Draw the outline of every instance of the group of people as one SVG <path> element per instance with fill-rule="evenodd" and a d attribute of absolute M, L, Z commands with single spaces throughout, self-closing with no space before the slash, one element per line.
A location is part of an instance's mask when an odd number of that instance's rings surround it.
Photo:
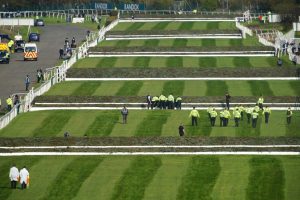
<path fill-rule="evenodd" d="M 179 96 L 175 99 L 173 95 L 174 94 L 170 94 L 167 98 L 165 95 L 161 94 L 160 96 L 155 96 L 151 97 L 150 95 L 147 95 L 146 100 L 147 104 L 147 108 L 150 109 L 157 109 L 155 108 L 162 109 L 174 109 L 181 110 L 182 98 Z"/>
<path fill-rule="evenodd" d="M 25 166 L 19 171 L 15 164 L 10 168 L 9 177 L 9 178 L 11 182 L 11 188 L 16 190 L 17 186 L 18 181 L 21 185 L 21 189 L 26 189 L 29 185 L 30 180 L 29 173 Z"/>
<path fill-rule="evenodd" d="M 76 41 L 74 36 L 71 41 L 71 43 L 70 43 L 68 38 L 65 38 L 64 45 L 64 47 L 62 48 L 60 48 L 59 53 L 59 59 L 64 59 L 66 57 L 70 58 L 72 55 L 72 49 L 76 48 L 77 44 L 76 46 Z"/>

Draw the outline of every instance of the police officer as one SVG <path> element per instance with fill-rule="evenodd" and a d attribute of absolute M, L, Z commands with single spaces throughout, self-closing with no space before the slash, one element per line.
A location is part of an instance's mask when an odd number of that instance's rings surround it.
<path fill-rule="evenodd" d="M 265 124 L 268 124 L 270 113 L 271 115 L 271 109 L 267 106 L 266 106 L 263 111 L 263 115 L 265 116 Z"/>
<path fill-rule="evenodd" d="M 261 95 L 258 100 L 257 103 L 259 107 L 260 110 L 263 110 L 263 106 L 264 100 L 263 96 Z"/>
<path fill-rule="evenodd" d="M 128 109 L 124 106 L 122 110 L 121 111 L 122 116 L 123 120 L 123 124 L 127 124 L 127 117 L 129 113 Z"/>
<path fill-rule="evenodd" d="M 231 115 L 228 109 L 226 108 L 224 111 L 224 120 L 223 124 L 226 128 L 228 126 L 229 120 L 231 117 Z"/>
<path fill-rule="evenodd" d="M 241 115 L 241 119 L 240 117 L 241 121 L 243 121 L 245 109 L 242 105 L 238 105 L 240 106 L 238 107 Z"/>
<path fill-rule="evenodd" d="M 168 105 L 168 109 L 174 109 L 174 96 L 171 94 L 170 94 L 167 99 Z"/>
<path fill-rule="evenodd" d="M 10 40 L 7 45 L 8 45 L 8 47 L 10 51 L 11 52 L 12 52 L 12 48 L 14 44 L 14 41 L 12 40 Z"/>
<path fill-rule="evenodd" d="M 152 104 L 151 100 L 151 96 L 148 94 L 146 97 L 147 104 L 147 108 L 150 109 L 150 106 L 152 109 L 152 105 L 150 104 Z"/>
<path fill-rule="evenodd" d="M 6 99 L 7 109 L 9 111 L 11 111 L 13 103 L 12 98 L 10 96 Z"/>
<path fill-rule="evenodd" d="M 291 120 L 293 113 L 290 107 L 289 107 L 286 114 L 287 118 L 287 124 L 289 125 L 291 122 Z"/>
<path fill-rule="evenodd" d="M 177 110 L 181 110 L 182 97 L 181 99 L 181 97 L 177 97 L 176 100 L 176 108 Z"/>
<path fill-rule="evenodd" d="M 215 123 L 217 115 L 218 115 L 214 108 L 213 109 L 210 113 L 210 118 L 211 126 L 215 126 Z"/>
<path fill-rule="evenodd" d="M 157 96 L 153 96 L 151 102 L 151 109 L 156 108 L 157 107 L 159 102 L 159 98 Z"/>
<path fill-rule="evenodd" d="M 166 109 L 166 98 L 162 93 L 159 98 L 159 108 L 162 109 Z"/>
<path fill-rule="evenodd" d="M 246 106 L 246 110 L 245 108 L 247 119 L 247 123 L 250 124 L 250 121 L 252 114 L 253 109 L 252 108 L 248 106 L 247 108 Z"/>
<path fill-rule="evenodd" d="M 241 114 L 239 108 L 235 108 L 233 112 L 234 119 L 235 123 L 235 127 L 239 127 L 239 121 L 241 117 Z"/>
<path fill-rule="evenodd" d="M 252 127 L 255 128 L 256 128 L 258 118 L 259 114 L 258 112 L 254 111 L 252 113 Z"/>
<path fill-rule="evenodd" d="M 190 113 L 189 117 L 192 118 L 192 126 L 195 126 L 193 125 L 197 126 L 198 125 L 197 120 L 199 117 L 200 119 L 200 114 L 199 113 L 195 108 L 194 106 Z"/>
<path fill-rule="evenodd" d="M 221 110 L 220 113 L 219 117 L 220 119 L 220 127 L 224 126 L 224 110 Z"/>
<path fill-rule="evenodd" d="M 257 112 L 257 114 L 260 110 L 260 109 L 258 105 L 259 104 L 256 104 L 253 109 L 253 111 Z"/>
<path fill-rule="evenodd" d="M 207 110 L 208 117 L 211 122 L 211 111 L 213 110 L 212 106 L 209 106 Z"/>

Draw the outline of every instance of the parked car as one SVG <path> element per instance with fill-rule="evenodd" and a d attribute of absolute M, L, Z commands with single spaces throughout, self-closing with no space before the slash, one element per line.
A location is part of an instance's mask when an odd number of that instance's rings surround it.
<path fill-rule="evenodd" d="M 40 34 L 36 33 L 30 33 L 29 36 L 28 41 L 30 42 L 34 41 L 39 42 L 40 40 Z"/>
<path fill-rule="evenodd" d="M 0 43 L 0 63 L 4 63 L 8 64 L 10 60 L 10 51 L 8 47 L 7 43 Z"/>
<path fill-rule="evenodd" d="M 29 60 L 33 60 L 37 61 L 38 59 L 38 49 L 36 44 L 34 43 L 26 43 L 24 49 L 24 61 Z"/>
<path fill-rule="evenodd" d="M 22 53 L 24 51 L 25 41 L 23 40 L 16 40 L 15 43 L 14 48 L 15 52 L 21 51 Z"/>
<path fill-rule="evenodd" d="M 44 19 L 36 19 L 34 23 L 35 26 L 44 26 L 45 24 L 43 20 Z"/>

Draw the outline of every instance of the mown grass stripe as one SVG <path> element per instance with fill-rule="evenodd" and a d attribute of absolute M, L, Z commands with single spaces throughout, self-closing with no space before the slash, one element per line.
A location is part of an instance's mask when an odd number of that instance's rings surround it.
<path fill-rule="evenodd" d="M 101 82 L 97 81 L 93 82 L 93 81 L 89 82 L 83 82 L 76 90 L 75 89 L 71 95 L 72 96 L 89 96 L 93 95 L 96 90 L 101 86 Z"/>
<path fill-rule="evenodd" d="M 143 85 L 143 82 L 141 81 L 127 81 L 127 83 L 126 81 L 118 91 L 116 94 L 116 96 L 136 96 Z"/>
<path fill-rule="evenodd" d="M 173 96 L 182 96 L 183 94 L 184 89 L 185 85 L 185 81 L 168 81 L 164 83 L 163 87 L 162 94 L 166 95 L 173 94 Z"/>
<path fill-rule="evenodd" d="M 118 47 L 126 47 L 130 44 L 130 40 L 119 40 L 115 46 Z"/>
<path fill-rule="evenodd" d="M 20 171 L 25 165 L 30 174 L 30 169 L 36 164 L 38 163 L 41 158 L 39 157 L 28 157 L 25 159 L 8 158 L 4 163 L 3 161 L 1 165 L 0 166 L 0 172 L 1 170 L 0 177 L 0 198 L 1 200 L 5 200 L 9 198 L 13 192 L 17 192 L 10 188 L 10 181 L 8 177 L 8 175 L 9 171 L 13 164 L 16 164 L 16 166 Z M 20 188 L 20 184 L 18 182 L 17 184 L 17 188 Z"/>
<path fill-rule="evenodd" d="M 134 59 L 133 66 L 139 68 L 144 68 L 149 67 L 149 65 L 151 58 L 149 57 L 138 57 Z"/>
<path fill-rule="evenodd" d="M 243 40 L 241 39 L 229 39 L 230 46 L 243 46 Z"/>
<path fill-rule="evenodd" d="M 214 30 L 219 29 L 219 23 L 221 22 L 208 22 L 206 25 L 206 29 L 209 30 Z"/>
<path fill-rule="evenodd" d="M 167 112 L 163 110 L 155 110 L 157 111 L 149 112 L 147 115 L 143 120 L 137 127 L 135 131 L 135 135 L 138 136 L 150 136 L 148 135 L 156 136 L 160 136 L 162 131 L 163 125 L 167 122 L 168 118 L 171 114 L 170 112 Z"/>
<path fill-rule="evenodd" d="M 145 190 L 146 188 L 152 180 L 158 170 L 162 164 L 160 157 L 148 156 L 146 157 L 136 157 L 134 161 L 132 162 L 130 166 L 125 172 L 123 176 L 119 182 L 117 184 L 114 190 L 114 193 L 111 199 L 112 200 L 116 200 L 120 199 L 124 200 L 128 199 L 129 200 L 133 200 L 131 199 L 137 200 L 142 199 L 144 196 Z"/>
<path fill-rule="evenodd" d="M 225 81 L 205 81 L 206 85 L 206 96 L 220 96 L 220 94 L 224 94 L 225 95 L 228 91 L 228 87 Z"/>
<path fill-rule="evenodd" d="M 202 42 L 202 46 L 205 46 L 203 47 L 208 46 L 216 46 L 216 40 L 214 39 L 203 39 Z"/>
<path fill-rule="evenodd" d="M 202 68 L 202 67 L 209 68 L 213 68 L 217 67 L 217 58 L 211 57 L 209 57 L 205 58 L 202 57 L 198 58 L 199 67 Z"/>
<path fill-rule="evenodd" d="M 300 81 L 290 81 L 289 83 L 291 89 L 292 87 L 292 89 L 297 96 L 300 96 L 300 85 Z M 300 101 L 300 97 L 299 97 L 298 101 Z M 298 102 L 296 103 L 300 103 L 300 102 Z"/>
<path fill-rule="evenodd" d="M 98 64 L 97 62 L 97 66 L 95 67 L 99 68 L 108 67 L 106 68 L 113 67 L 115 66 L 115 62 L 116 63 L 118 58 L 114 57 L 103 57 L 105 58 L 100 58 Z"/>
<path fill-rule="evenodd" d="M 186 127 L 186 134 L 189 136 L 210 136 L 210 135 L 212 131 L 213 130 L 211 126 L 210 121 L 208 118 L 207 112 L 205 111 L 199 111 L 200 115 L 200 118 L 198 120 L 198 126 L 193 126 L 191 125 L 192 123 L 190 118 L 187 126 Z M 217 122 L 216 123 L 217 125 Z"/>
<path fill-rule="evenodd" d="M 211 194 L 221 169 L 218 157 L 212 157 L 200 156 L 198 157 L 192 157 L 189 166 L 185 175 L 182 180 L 182 183 L 178 190 L 177 200 L 182 200 L 187 199 L 187 200 L 194 199 L 211 199 Z"/>
<path fill-rule="evenodd" d="M 166 66 L 168 67 L 177 68 L 182 68 L 183 66 L 183 57 L 168 57 L 166 62 Z"/>
<path fill-rule="evenodd" d="M 79 157 L 75 159 L 61 171 L 59 173 L 55 181 L 55 184 L 52 184 L 50 188 L 47 190 L 49 191 L 45 197 L 43 199 L 47 200 L 70 199 L 74 198 L 79 190 L 82 184 L 102 161 L 104 159 L 101 157 Z"/>
<path fill-rule="evenodd" d="M 250 86 L 251 91 L 253 95 L 254 96 L 258 96 L 262 95 L 267 96 L 274 96 L 274 94 L 270 87 L 268 82 L 266 81 L 247 81 Z"/>
<path fill-rule="evenodd" d="M 186 39 L 174 39 L 173 44 L 172 48 L 173 47 L 186 47 L 188 42 L 188 40 Z"/>
<path fill-rule="evenodd" d="M 93 123 L 89 126 L 85 134 L 89 136 L 109 136 L 114 127 L 114 124 L 118 122 L 119 117 L 120 113 L 117 111 L 105 111 L 103 112 L 99 112 L 99 115 L 95 118 Z"/>
<path fill-rule="evenodd" d="M 156 24 L 152 29 L 153 30 L 163 30 L 171 23 L 169 22 L 160 22 Z"/>
<path fill-rule="evenodd" d="M 134 22 L 136 23 L 132 23 L 126 30 L 127 31 L 136 31 L 140 29 L 145 23 L 143 22 Z"/>
<path fill-rule="evenodd" d="M 250 59 L 247 57 L 234 57 L 233 59 L 233 63 L 235 67 L 253 67 L 251 63 L 250 64 Z"/>
<path fill-rule="evenodd" d="M 251 200 L 255 199 L 256 200 L 280 200 L 284 199 L 284 186 L 285 182 L 284 177 L 284 172 L 282 164 L 280 160 L 276 158 L 272 157 L 254 157 L 249 161 L 250 167 L 250 172 L 248 186 L 246 192 L 247 194 L 246 199 Z"/>
<path fill-rule="evenodd" d="M 178 29 L 179 30 L 192 30 L 195 23 L 196 22 L 184 22 L 182 23 L 181 23 Z"/>
<path fill-rule="evenodd" d="M 151 39 L 149 40 L 145 40 L 144 45 L 144 46 L 149 47 L 157 47 L 159 45 L 160 41 L 159 39 Z"/>
<path fill-rule="evenodd" d="M 68 123 L 68 122 L 72 116 L 76 111 L 68 111 L 68 112 L 61 110 L 63 111 L 59 111 L 51 112 L 50 110 L 50 113 L 43 121 L 38 128 L 36 128 L 33 132 L 33 136 L 37 137 L 38 136 L 52 136 L 56 135 L 62 131 L 65 131 L 61 129 Z"/>

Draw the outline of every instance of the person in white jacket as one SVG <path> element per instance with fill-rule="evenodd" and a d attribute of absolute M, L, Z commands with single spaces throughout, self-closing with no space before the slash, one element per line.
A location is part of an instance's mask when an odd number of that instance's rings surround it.
<path fill-rule="evenodd" d="M 11 183 L 11 187 L 12 189 L 16 189 L 16 185 L 19 178 L 19 172 L 18 168 L 14 165 L 10 168 L 9 176 Z"/>
<path fill-rule="evenodd" d="M 29 183 L 29 173 L 25 166 L 20 170 L 20 179 L 21 189 L 26 189 Z"/>

